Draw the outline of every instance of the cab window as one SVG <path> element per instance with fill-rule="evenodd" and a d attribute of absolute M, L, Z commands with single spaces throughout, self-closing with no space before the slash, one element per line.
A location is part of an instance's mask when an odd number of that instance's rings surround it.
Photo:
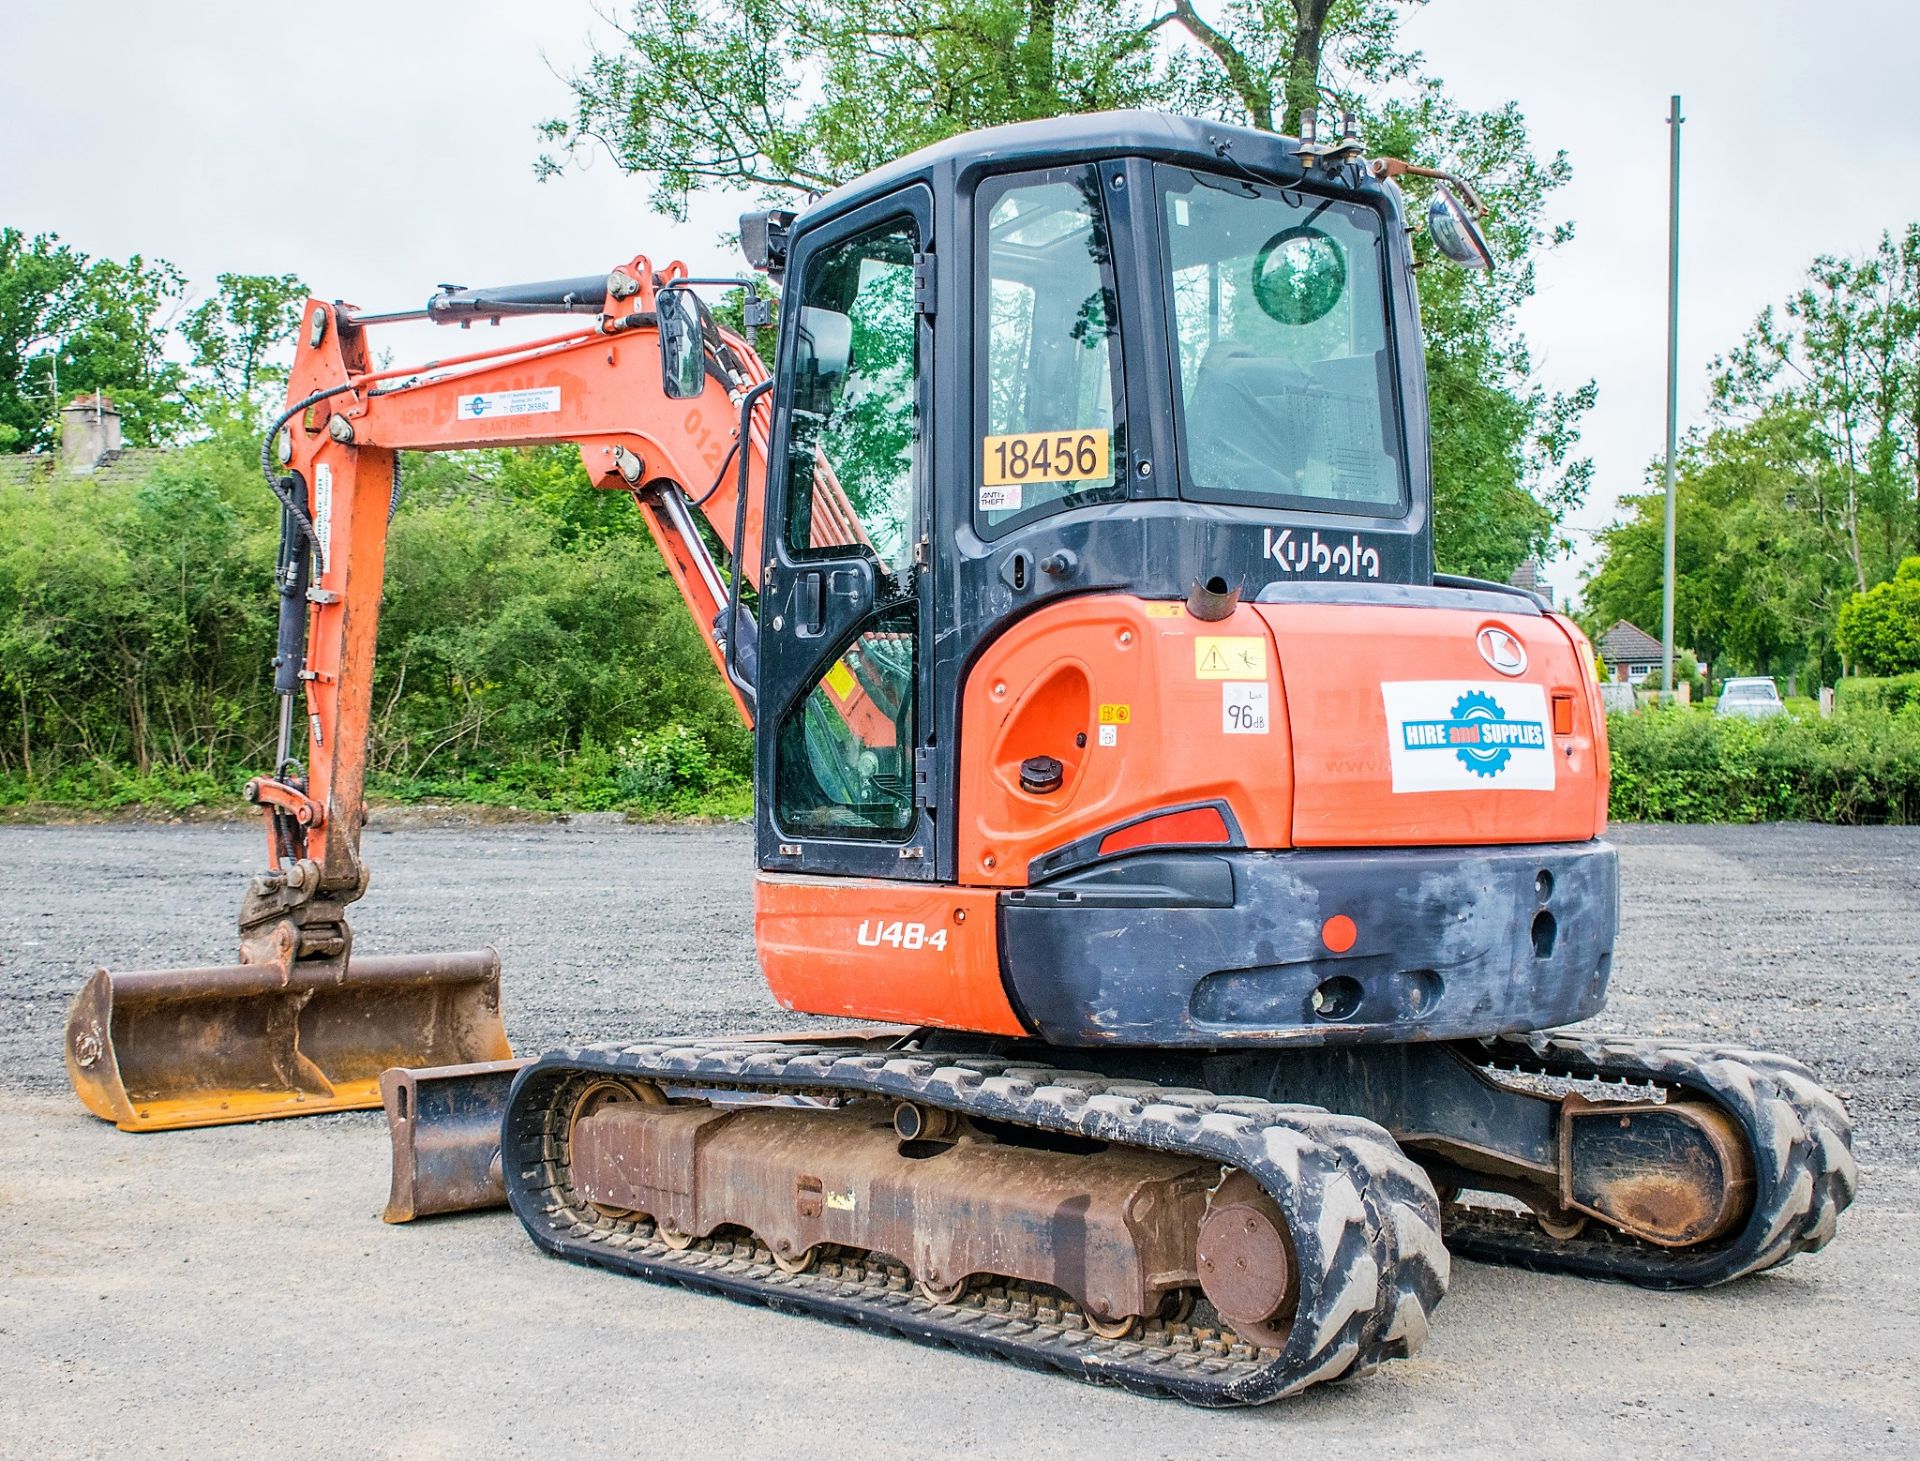
<path fill-rule="evenodd" d="M 900 219 L 837 245 L 811 262 L 799 306 L 798 339 L 787 452 L 789 477 L 788 544 L 796 556 L 841 554 L 850 546 L 865 546 L 894 576 L 904 575 L 911 561 L 910 523 L 919 435 L 917 420 L 918 327 L 913 294 L 913 262 L 918 243 L 912 222 Z"/>
<path fill-rule="evenodd" d="M 974 482 L 976 527 L 987 537 L 1053 509 L 1120 496 L 1116 466 L 1122 459 L 1118 412 L 1117 313 L 1110 246 L 1096 168 L 1076 167 L 990 179 L 976 192 L 977 245 L 985 270 L 978 329 L 976 407 L 981 423 Z"/>

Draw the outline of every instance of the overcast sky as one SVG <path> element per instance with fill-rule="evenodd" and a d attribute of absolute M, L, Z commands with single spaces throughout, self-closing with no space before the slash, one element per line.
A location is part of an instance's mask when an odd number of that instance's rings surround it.
<path fill-rule="evenodd" d="M 567 90 L 553 75 L 583 57 L 600 24 L 583 0 L 340 0 L 319 9 L 224 0 L 110 0 L 88 4 L 9 4 L 5 87 L 0 87 L 0 224 L 52 231 L 91 254 L 165 256 L 205 292 L 220 271 L 298 273 L 319 292 L 377 308 L 416 304 L 441 280 L 475 284 L 598 272 L 639 252 L 731 275 L 738 261 L 714 242 L 742 204 L 716 198 L 682 227 L 649 212 L 645 187 L 604 161 L 543 185 L 532 178 L 536 122 L 566 110 Z M 1920 4 L 1898 0 L 1436 0 L 1409 14 L 1405 34 L 1464 103 L 1486 107 L 1517 98 L 1541 147 L 1569 152 L 1575 176 L 1554 207 L 1578 225 L 1577 239 L 1545 262 L 1525 320 L 1543 382 L 1561 390 L 1595 377 L 1601 396 L 1583 438 L 1599 469 L 1593 499 L 1573 520 L 1583 549 L 1621 492 L 1636 490 L 1663 441 L 1667 96 L 1684 95 L 1682 426 L 1702 416 L 1708 360 L 1734 344 L 1759 309 L 1786 296 L 1816 252 L 1863 252 L 1883 231 L 1920 217 L 1920 117 L 1912 68 L 1920 49 Z M 1548 577 L 1563 594 L 1578 575 L 1563 562 Z"/>

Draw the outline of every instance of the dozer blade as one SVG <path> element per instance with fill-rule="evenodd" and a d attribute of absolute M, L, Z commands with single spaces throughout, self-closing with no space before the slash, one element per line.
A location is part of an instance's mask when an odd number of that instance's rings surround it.
<path fill-rule="evenodd" d="M 382 1075 L 381 1084 L 392 1149 L 391 1191 L 382 1219 L 394 1225 L 433 1215 L 506 1206 L 506 1193 L 500 1165 L 501 1122 L 513 1076 L 531 1062 L 528 1058 L 419 1069 L 390 1069 Z"/>
<path fill-rule="evenodd" d="M 342 979 L 318 968 L 267 963 L 115 973 L 100 968 L 88 979 L 70 1009 L 66 1037 L 67 1068 L 76 1093 L 91 1112 L 127 1131 L 168 1130 L 381 1106 L 380 1075 L 389 1068 L 464 1064 L 512 1057 L 500 1012 L 498 954 L 489 949 L 417 956 L 352 958 Z"/>

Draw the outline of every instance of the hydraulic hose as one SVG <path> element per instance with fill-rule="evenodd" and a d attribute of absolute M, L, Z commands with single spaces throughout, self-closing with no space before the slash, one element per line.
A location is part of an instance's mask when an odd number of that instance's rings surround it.
<path fill-rule="evenodd" d="M 352 382 L 344 382 L 339 385 L 316 392 L 288 407 L 272 424 L 263 439 L 260 458 L 262 471 L 269 489 L 297 525 L 311 550 L 318 551 L 319 546 L 316 532 L 303 504 L 298 501 L 289 480 L 276 473 L 272 458 L 274 444 L 279 434 L 295 416 L 321 401 L 352 390 Z"/>
<path fill-rule="evenodd" d="M 350 381 L 318 392 L 288 407 L 272 424 L 261 445 L 261 467 L 268 486 L 282 507 L 281 541 L 276 572 L 276 588 L 279 595 L 276 654 L 273 662 L 275 691 L 281 702 L 276 744 L 275 776 L 286 776 L 291 766 L 292 700 L 304 662 L 307 616 L 306 594 L 310 581 L 312 558 L 319 548 L 317 533 L 298 492 L 299 475 L 277 473 L 272 459 L 275 440 L 293 418 L 315 404 L 351 389 Z M 397 505 L 399 486 L 397 461 L 392 505 Z"/>

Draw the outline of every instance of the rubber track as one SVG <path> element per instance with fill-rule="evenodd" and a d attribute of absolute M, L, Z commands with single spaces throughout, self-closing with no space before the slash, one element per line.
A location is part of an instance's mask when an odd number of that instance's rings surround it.
<path fill-rule="evenodd" d="M 1838 1216 L 1853 1200 L 1858 1173 L 1851 1151 L 1851 1122 L 1843 1106 L 1804 1066 L 1786 1057 L 1713 1045 L 1591 1036 L 1532 1035 L 1481 1042 L 1484 1065 L 1552 1076 L 1640 1082 L 1706 1096 L 1733 1117 L 1744 1132 L 1755 1162 L 1755 1208 L 1743 1231 L 1718 1245 L 1668 1250 L 1592 1224 L 1574 1240 L 1552 1240 L 1526 1216 L 1451 1205 L 1447 1213 L 1447 1241 L 1462 1256 L 1538 1270 L 1565 1272 L 1665 1289 L 1708 1287 L 1785 1263 L 1799 1253 L 1817 1251 L 1833 1237 Z"/>
<path fill-rule="evenodd" d="M 1423 1171 L 1373 1122 L 1320 1110 L 993 1059 L 850 1052 L 843 1046 L 667 1040 L 551 1053 L 517 1076 L 505 1119 L 503 1160 L 510 1204 L 540 1248 L 569 1259 L 1058 1371 L 1077 1378 L 1215 1407 L 1265 1402 L 1414 1353 L 1426 1337 L 1429 1312 L 1445 1293 L 1450 1259 L 1439 1235 L 1439 1202 Z M 565 1121 L 580 1080 L 605 1075 L 724 1090 L 880 1096 L 1051 1131 L 1189 1155 L 1254 1174 L 1289 1219 L 1300 1273 L 1300 1311 L 1284 1349 L 1254 1349 L 1231 1334 L 1152 1322 L 1138 1337 L 1109 1342 L 1087 1332 L 1076 1313 L 981 1302 L 930 1303 L 880 1259 L 784 1275 L 756 1243 L 707 1240 L 679 1253 L 658 1241 L 649 1222 L 619 1222 L 595 1212 L 570 1189 Z"/>

